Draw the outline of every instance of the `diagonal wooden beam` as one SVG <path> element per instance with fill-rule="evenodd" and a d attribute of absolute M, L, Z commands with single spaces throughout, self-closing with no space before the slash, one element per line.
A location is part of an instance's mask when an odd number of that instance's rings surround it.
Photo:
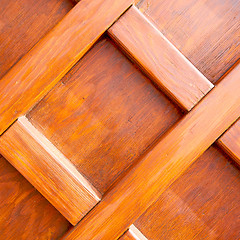
<path fill-rule="evenodd" d="M 46 94 L 69 70 L 89 49 L 97 40 L 113 23 L 132 3 L 132 0 L 96 0 L 92 1 L 86 0 L 81 0 L 56 26 L 5 75 L 0 81 L 0 134 L 2 134 L 18 117 L 22 115 Z"/>
<path fill-rule="evenodd" d="M 73 225 L 77 224 L 86 213 L 100 201 L 101 197 L 100 193 L 80 174 L 72 163 L 45 137 L 36 129 L 31 124 L 25 117 L 20 117 L 0 138 L 0 153 L 44 196 L 50 201 L 55 208 L 59 210 Z"/>
<path fill-rule="evenodd" d="M 122 235 L 126 230 L 166 189 L 172 183 L 207 149 L 240 115 L 240 96 L 239 92 L 240 86 L 240 64 L 239 64 L 188 114 L 181 120 L 166 134 L 162 138 L 156 146 L 151 150 L 134 166 L 129 170 L 127 174 L 108 191 L 100 203 L 87 214 L 84 218 L 64 239 L 79 239 L 83 240 L 108 239 L 116 239 Z"/>
<path fill-rule="evenodd" d="M 213 84 L 207 80 L 205 76 L 198 71 L 188 59 L 175 47 L 163 35 L 136 7 L 132 6 L 127 12 L 123 14 L 120 18 L 108 31 L 109 36 L 118 44 L 122 47 L 122 48 L 143 70 L 164 92 L 185 110 L 189 111 L 213 88 Z"/>

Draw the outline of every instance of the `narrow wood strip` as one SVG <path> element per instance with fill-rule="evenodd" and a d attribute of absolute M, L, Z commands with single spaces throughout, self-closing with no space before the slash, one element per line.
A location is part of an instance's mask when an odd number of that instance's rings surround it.
<path fill-rule="evenodd" d="M 108 31 L 109 36 L 113 38 L 127 53 L 135 61 L 136 61 L 152 80 L 183 108 L 189 111 L 213 88 L 213 84 L 190 63 L 178 49 L 172 45 L 156 27 L 135 7 L 133 5 Z"/>
<path fill-rule="evenodd" d="M 108 191 L 101 201 L 64 239 L 79 239 L 84 240 L 93 239 L 115 239 L 121 236 L 126 230 L 166 189 L 175 180 L 232 124 L 240 116 L 240 93 L 239 95 L 240 83 L 239 77 L 240 71 L 240 64 L 234 70 L 229 73 L 200 103 L 166 134 L 162 138 L 156 146 L 151 150 L 134 166 L 130 170 L 125 176 Z"/>
<path fill-rule="evenodd" d="M 240 165 L 240 119 L 236 121 L 233 126 L 232 126 L 219 138 L 217 142 L 220 147 L 228 154 Z"/>
<path fill-rule="evenodd" d="M 129 229 L 126 233 L 123 233 L 125 234 L 118 239 L 120 240 L 147 240 L 147 238 L 133 225 L 131 225 Z"/>
<path fill-rule="evenodd" d="M 97 190 L 80 174 L 72 163 L 46 138 L 36 129 L 32 125 L 25 117 L 20 117 L 0 138 L 0 153 L 37 189 L 45 196 L 74 226 L 101 198 L 101 197 Z"/>
<path fill-rule="evenodd" d="M 104 32 L 131 4 L 132 0 L 96 0 L 92 1 L 86 0 L 81 0 L 59 23 L 52 31 L 48 34 L 27 54 L 0 80 L 0 135 L 18 117 L 26 112 L 30 108 L 60 80 L 73 65 L 79 60 Z"/>

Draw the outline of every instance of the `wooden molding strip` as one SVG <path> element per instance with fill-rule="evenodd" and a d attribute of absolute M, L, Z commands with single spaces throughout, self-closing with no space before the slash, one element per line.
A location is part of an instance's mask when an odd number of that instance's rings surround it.
<path fill-rule="evenodd" d="M 228 154 L 240 165 L 240 119 L 236 121 L 233 126 L 232 126 L 219 138 L 217 142 L 220 147 Z"/>
<path fill-rule="evenodd" d="M 65 239 L 79 239 L 83 240 L 108 239 L 116 239 L 122 235 L 126 230 L 165 190 L 223 133 L 240 115 L 240 96 L 239 92 L 240 86 L 240 63 L 214 89 L 189 113 L 185 116 L 167 133 L 162 138 L 155 147 L 143 156 L 136 165 L 132 166 L 126 175 L 121 179 L 108 191 L 99 204 L 96 205 L 82 220 L 78 225 L 69 232 Z"/>
<path fill-rule="evenodd" d="M 3 156 L 44 196 L 48 199 L 51 204 L 62 213 L 62 215 L 74 225 L 78 223 L 81 218 L 94 206 L 100 201 L 101 195 L 77 170 L 73 164 L 45 137 L 36 129 L 31 124 L 25 117 L 20 117 L 0 138 L 0 151 Z"/>
<path fill-rule="evenodd" d="M 213 88 L 213 84 L 207 80 L 205 76 L 198 71 L 189 60 L 187 60 L 181 52 L 169 42 L 166 38 L 134 5 L 129 10 L 124 13 L 120 18 L 108 31 L 109 36 L 115 40 L 127 53 L 131 57 L 164 92 L 183 108 L 189 111 Z"/>
<path fill-rule="evenodd" d="M 149 240 L 133 225 L 131 225 L 128 231 L 124 233 L 125 234 L 118 239 L 120 240 Z"/>
<path fill-rule="evenodd" d="M 2 134 L 18 117 L 22 115 L 46 94 L 70 69 L 89 49 L 97 40 L 113 23 L 131 4 L 133 0 L 96 0 L 92 1 L 86 0 L 81 0 L 55 27 L 4 76 L 0 81 L 0 134 Z"/>

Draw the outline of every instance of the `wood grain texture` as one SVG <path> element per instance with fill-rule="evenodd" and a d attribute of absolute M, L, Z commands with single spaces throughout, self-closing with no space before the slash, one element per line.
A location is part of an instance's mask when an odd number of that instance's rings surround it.
<path fill-rule="evenodd" d="M 240 1 L 236 0 L 203 0 L 199 1 L 193 0 L 171 0 L 167 1 L 163 0 L 140 0 L 138 7 L 149 17 L 155 22 L 159 30 L 186 56 L 211 82 L 216 83 L 221 76 L 240 58 Z"/>
<path fill-rule="evenodd" d="M 165 96 L 164 94 L 158 91 L 146 77 L 138 70 L 134 66 L 128 59 L 112 45 L 111 41 L 102 38 L 82 59 L 42 101 L 27 115 L 28 120 L 51 141 L 103 195 L 106 192 L 115 180 L 155 141 L 158 137 L 164 133 L 177 121 L 181 118 L 182 114 Z"/>
<path fill-rule="evenodd" d="M 219 138 L 217 142 L 220 147 L 236 161 L 239 166 L 240 164 L 240 120 L 237 120 L 235 124 L 232 126 Z"/>
<path fill-rule="evenodd" d="M 74 225 L 99 201 L 101 196 L 81 174 L 77 170 L 67 158 L 60 152 L 38 131 L 32 126 L 25 117 L 20 117 L 0 138 L 0 151 L 3 156 L 26 177 L 31 184 L 35 187 Z"/>
<path fill-rule="evenodd" d="M 0 134 L 18 117 L 24 113 L 36 103 L 43 95 L 47 93 L 88 50 L 104 32 L 131 4 L 131 0 L 125 0 L 121 1 L 115 0 L 98 0 L 94 1 L 82 0 L 63 18 L 54 29 L 50 32 L 26 55 L 1 79 L 0 84 L 1 93 L 0 98 Z"/>
<path fill-rule="evenodd" d="M 0 40 L 0 78 L 2 78 L 11 67 L 20 59 L 49 31 L 70 11 L 73 6 L 72 2 L 68 0 L 42 0 L 38 1 L 32 0 L 23 0 L 19 1 L 9 0 L 1 0 L 0 3 Z"/>
<path fill-rule="evenodd" d="M 239 215 L 240 211 L 240 196 L 239 192 L 240 186 L 240 171 L 233 165 L 229 161 L 215 145 L 208 149 L 188 170 L 161 195 L 157 202 L 152 205 L 134 224 L 145 236 L 152 240 L 166 239 L 183 240 L 193 240 L 212 239 L 231 240 L 240 239 L 240 219 Z"/>
<path fill-rule="evenodd" d="M 31 240 L 35 239 L 38 240 L 47 240 L 58 239 L 70 228 L 70 224 L 47 200 L 18 172 L 0 155 L 0 240 L 14 240 L 18 239 Z"/>
<path fill-rule="evenodd" d="M 120 19 L 108 30 L 108 34 L 121 46 L 134 61 L 138 63 L 151 79 L 168 95 L 184 109 L 190 111 L 211 89 L 213 85 L 166 39 L 163 35 L 136 7 L 133 6 L 122 15 Z"/>
<path fill-rule="evenodd" d="M 124 235 L 120 237 L 119 240 L 147 240 L 147 238 L 133 225 L 131 225 L 128 231 L 123 234 Z"/>
<path fill-rule="evenodd" d="M 64 239 L 113 239 L 121 236 L 126 229 L 168 188 L 203 152 L 240 116 L 240 96 L 238 93 L 240 86 L 239 76 L 240 70 L 240 65 L 238 65 L 207 96 L 188 114 L 181 120 L 166 134 L 162 138 L 156 146 L 152 149 L 113 187 L 106 193 L 102 200 Z M 202 130 L 207 128 L 207 132 Z"/>

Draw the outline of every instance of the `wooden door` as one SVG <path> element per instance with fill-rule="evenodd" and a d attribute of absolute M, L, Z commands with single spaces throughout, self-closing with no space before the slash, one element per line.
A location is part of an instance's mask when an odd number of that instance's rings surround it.
<path fill-rule="evenodd" d="M 238 60 L 240 51 L 240 2 L 236 0 L 174 0 L 144 0 L 140 1 L 122 0 L 82 0 L 78 2 L 67 0 L 34 0 L 10 1 L 1 0 L 0 37 L 0 221 L 0 239 L 65 239 L 94 240 L 129 239 L 133 240 L 188 239 L 240 239 L 240 119 L 240 64 Z"/>

